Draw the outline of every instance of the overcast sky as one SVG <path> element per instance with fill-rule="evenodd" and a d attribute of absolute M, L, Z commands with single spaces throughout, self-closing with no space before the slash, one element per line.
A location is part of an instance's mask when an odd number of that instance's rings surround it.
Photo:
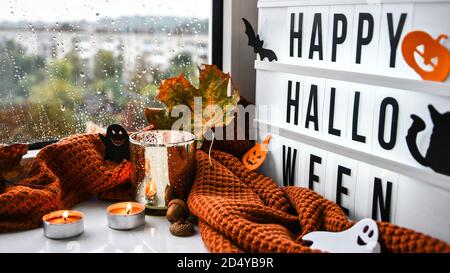
<path fill-rule="evenodd" d="M 46 22 L 83 20 L 94 21 L 102 17 L 108 16 L 113 18 L 122 16 L 143 15 L 167 15 L 203 18 L 208 18 L 211 13 L 211 4 L 212 0 L 0 0 L 0 21 L 42 21 Z"/>

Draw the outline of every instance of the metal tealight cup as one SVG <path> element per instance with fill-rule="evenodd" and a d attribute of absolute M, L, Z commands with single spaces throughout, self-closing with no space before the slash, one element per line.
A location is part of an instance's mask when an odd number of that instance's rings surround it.
<path fill-rule="evenodd" d="M 65 210 L 58 210 L 60 211 L 55 211 L 46 215 L 42 217 L 43 222 L 43 226 L 44 234 L 47 238 L 54 239 L 62 239 L 71 238 L 79 235 L 84 232 L 84 216 L 82 212 L 76 211 L 67 211 L 69 217 L 74 217 L 79 218 L 73 222 L 61 223 L 56 223 L 52 221 L 56 219 L 61 218 Z"/>
<path fill-rule="evenodd" d="M 145 208 L 143 204 L 131 202 L 122 202 L 120 203 L 113 204 L 107 207 L 107 222 L 109 227 L 113 229 L 120 230 L 128 230 L 136 228 L 145 224 Z M 127 204 L 130 204 L 132 208 L 131 212 L 127 214 L 125 212 Z M 119 212 L 122 210 L 124 212 Z"/>

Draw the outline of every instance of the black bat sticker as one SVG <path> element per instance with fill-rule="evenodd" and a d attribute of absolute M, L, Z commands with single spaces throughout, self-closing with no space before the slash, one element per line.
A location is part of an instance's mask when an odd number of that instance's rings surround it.
<path fill-rule="evenodd" d="M 256 35 L 253 28 L 249 22 L 244 18 L 241 19 L 244 21 L 245 27 L 245 33 L 246 33 L 249 40 L 248 45 L 249 45 L 253 48 L 255 53 L 259 54 L 261 60 L 268 58 L 269 61 L 278 60 L 276 55 L 274 51 L 267 49 L 263 48 L 263 45 L 264 41 L 260 39 L 259 35 Z"/>

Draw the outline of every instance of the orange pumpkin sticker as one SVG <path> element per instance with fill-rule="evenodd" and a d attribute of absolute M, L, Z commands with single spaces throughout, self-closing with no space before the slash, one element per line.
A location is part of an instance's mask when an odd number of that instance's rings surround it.
<path fill-rule="evenodd" d="M 266 158 L 268 151 L 268 145 L 270 141 L 272 136 L 268 135 L 263 141 L 263 143 L 258 143 L 244 155 L 242 160 L 244 165 L 248 170 L 252 170 L 252 171 L 257 169 L 262 165 Z"/>
<path fill-rule="evenodd" d="M 423 80 L 437 81 L 444 82 L 450 72 L 450 53 L 447 48 L 439 42 L 443 39 L 448 39 L 448 36 L 443 34 L 434 39 L 427 33 L 422 31 L 414 31 L 407 34 L 404 38 L 402 44 L 402 54 L 407 64 L 415 70 L 420 75 Z"/>

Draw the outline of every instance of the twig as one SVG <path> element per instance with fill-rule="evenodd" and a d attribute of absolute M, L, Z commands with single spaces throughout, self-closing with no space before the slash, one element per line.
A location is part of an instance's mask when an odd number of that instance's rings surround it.
<path fill-rule="evenodd" d="M 208 154 L 209 158 L 209 162 L 211 166 L 212 168 L 213 166 L 211 159 L 211 152 L 215 137 L 215 135 L 214 131 L 211 130 L 212 134 L 212 139 L 210 145 Z"/>

